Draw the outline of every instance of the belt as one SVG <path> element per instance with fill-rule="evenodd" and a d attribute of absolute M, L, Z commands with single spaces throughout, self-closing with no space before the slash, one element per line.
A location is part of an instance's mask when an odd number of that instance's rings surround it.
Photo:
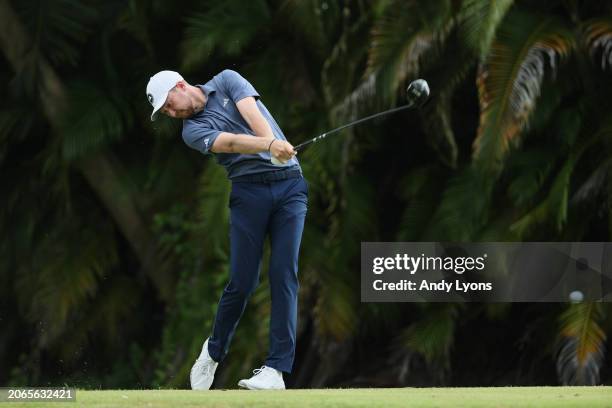
<path fill-rule="evenodd" d="M 288 169 L 286 170 L 280 170 L 268 172 L 239 176 L 231 179 L 232 182 L 243 182 L 262 183 L 266 183 L 288 179 L 294 178 L 298 178 L 302 177 L 302 173 L 300 169 Z"/>

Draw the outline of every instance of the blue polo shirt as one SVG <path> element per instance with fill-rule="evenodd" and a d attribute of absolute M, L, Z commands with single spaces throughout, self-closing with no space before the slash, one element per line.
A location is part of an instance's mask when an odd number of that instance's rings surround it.
<path fill-rule="evenodd" d="M 252 85 L 238 73 L 232 70 L 225 70 L 215 76 L 204 85 L 197 85 L 206 95 L 207 101 L 203 110 L 189 118 L 183 121 L 182 138 L 188 146 L 205 154 L 213 154 L 216 158 L 218 163 L 224 166 L 230 179 L 240 176 L 279 170 L 280 169 L 300 169 L 299 163 L 295 157 L 282 166 L 276 166 L 271 163 L 268 151 L 254 154 L 224 153 L 214 153 L 209 150 L 220 133 L 225 132 L 256 136 L 240 113 L 236 105 L 239 100 L 250 96 L 255 97 L 257 105 L 259 109 L 268 122 L 276 139 L 286 140 L 282 131 L 263 103 L 259 99 L 259 95 Z"/>

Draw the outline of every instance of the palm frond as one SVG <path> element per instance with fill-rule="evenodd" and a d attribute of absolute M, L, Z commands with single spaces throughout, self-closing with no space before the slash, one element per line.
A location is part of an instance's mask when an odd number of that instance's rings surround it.
<path fill-rule="evenodd" d="M 86 318 L 92 320 L 92 325 L 97 327 L 96 332 L 104 332 L 109 342 L 117 344 L 121 342 L 121 328 L 126 326 L 126 320 L 140 304 L 142 292 L 136 288 L 138 285 L 136 278 L 120 274 L 116 274 L 102 285 L 97 297 L 91 305 L 91 314 L 86 314 Z"/>
<path fill-rule="evenodd" d="M 52 64 L 56 66 L 67 64 L 74 66 L 78 63 L 80 54 L 79 46 L 85 42 L 90 34 L 94 32 L 94 24 L 98 17 L 98 13 L 93 5 L 87 2 L 71 0 L 50 0 L 35 2 L 21 2 L 17 11 L 26 28 L 34 42 L 31 48 L 33 55 L 39 54 L 47 57 Z"/>
<path fill-rule="evenodd" d="M 355 80 L 358 73 L 358 68 L 368 53 L 369 20 L 367 15 L 362 15 L 356 22 L 344 28 L 342 34 L 333 47 L 329 55 L 324 61 L 321 73 L 321 84 L 326 102 L 329 106 L 337 105 L 332 111 L 331 119 L 344 120 L 349 120 L 357 116 L 360 105 L 354 103 L 355 100 L 362 102 L 370 101 L 369 95 L 360 96 L 356 95 L 351 97 L 351 92 L 360 92 L 352 89 L 355 85 Z M 360 111 L 364 111 L 367 106 L 363 106 Z M 365 83 L 370 82 L 366 79 Z"/>
<path fill-rule="evenodd" d="M 261 100 L 272 114 L 292 143 L 296 143 L 298 135 L 308 130 L 312 131 L 313 125 L 325 118 L 324 111 L 324 105 L 320 103 L 320 92 L 318 88 L 318 78 L 311 77 L 306 70 L 308 62 L 312 56 L 308 54 L 301 48 L 293 47 L 285 41 L 257 52 L 260 58 L 254 58 L 241 66 L 240 71 L 253 85 L 261 96 Z M 303 114 L 297 114 L 304 106 L 317 107 Z M 291 99 L 293 103 L 286 103 Z M 313 137 L 312 132 L 307 135 Z M 272 65 L 270 61 L 276 61 Z"/>
<path fill-rule="evenodd" d="M 139 41 L 146 48 L 149 58 L 154 54 L 153 47 L 154 42 L 151 37 L 148 24 L 150 6 L 150 2 L 145 0 L 137 0 L 135 1 L 130 1 L 129 4 L 117 18 L 117 27 L 121 30 L 123 30 Z"/>
<path fill-rule="evenodd" d="M 475 238 L 480 230 L 488 221 L 490 214 L 491 197 L 494 185 L 494 179 L 478 170 L 473 166 L 467 166 L 456 175 L 450 178 L 443 191 L 441 199 L 425 232 L 424 239 L 434 241 L 469 241 Z"/>
<path fill-rule="evenodd" d="M 427 32 L 427 18 L 418 14 L 431 13 L 431 9 L 425 11 L 415 2 L 406 3 L 392 0 L 387 2 L 379 2 L 373 5 L 372 12 L 376 17 L 374 27 L 370 29 L 369 40 L 373 44 L 366 48 L 362 45 L 369 43 L 365 31 L 369 26 L 369 15 L 364 15 L 344 32 L 332 50 L 329 58 L 325 61 L 322 74 L 324 94 L 328 103 L 332 105 L 330 117 L 333 123 L 338 123 L 356 119 L 357 117 L 393 104 L 400 84 L 408 76 L 397 72 L 400 68 L 416 76 L 420 56 L 424 54 L 425 49 L 435 46 L 442 34 L 436 32 L 432 34 Z M 360 66 L 364 52 L 367 57 L 366 70 L 360 82 L 353 85 L 353 76 L 345 72 L 353 73 L 356 67 Z M 403 52 L 403 56 L 396 53 L 398 49 Z M 402 10 L 402 14 L 397 14 L 397 10 Z M 418 55 L 412 53 L 418 50 Z"/>
<path fill-rule="evenodd" d="M 435 167 L 430 165 L 417 168 L 409 172 L 398 185 L 398 187 L 402 186 L 405 188 L 401 192 L 401 197 L 405 203 L 404 209 L 398 227 L 397 241 L 418 241 L 432 216 L 435 209 L 435 205 L 439 198 L 439 187 L 430 180 L 441 177 L 439 170 Z"/>
<path fill-rule="evenodd" d="M 197 218 L 204 233 L 205 242 L 216 258 L 221 259 L 228 259 L 229 249 L 227 240 L 220 240 L 219 237 L 225 237 L 229 226 L 229 209 L 228 204 L 231 186 L 226 177 L 225 169 L 209 160 L 200 177 L 197 195 L 198 195 L 198 211 Z"/>
<path fill-rule="evenodd" d="M 449 356 L 454 337 L 458 314 L 462 305 L 454 303 L 435 303 L 426 307 L 426 313 L 423 313 L 423 317 L 403 330 L 398 339 L 396 344 L 399 346 L 415 352 L 423 356 L 428 364 L 441 364 L 443 368 L 447 369 L 450 361 Z"/>
<path fill-rule="evenodd" d="M 331 119 L 335 123 L 339 123 L 343 121 L 352 121 L 359 117 L 359 115 L 377 105 L 381 104 L 381 94 L 376 73 L 371 73 L 365 79 L 338 104 L 332 107 L 330 114 Z"/>
<path fill-rule="evenodd" d="M 36 247 L 33 261 L 22 265 L 15 284 L 18 291 L 20 304 L 29 320 L 45 324 L 47 331 L 38 339 L 41 345 L 52 343 L 65 329 L 68 322 L 97 292 L 101 280 L 118 262 L 117 248 L 113 241 L 113 230 L 111 225 L 104 225 L 99 218 L 96 230 L 79 228 L 77 223 L 65 221 L 67 223 L 49 232 Z M 95 225 L 96 218 L 90 210 L 88 221 L 89 225 Z M 69 241 L 78 234 L 79 241 Z"/>
<path fill-rule="evenodd" d="M 517 233 L 519 237 L 523 238 L 537 225 L 551 220 L 557 231 L 561 230 L 565 224 L 567 219 L 569 187 L 570 178 L 576 162 L 576 157 L 570 157 L 564 164 L 556 176 L 551 188 L 544 200 L 514 223 L 509 227 L 513 232 Z"/>
<path fill-rule="evenodd" d="M 349 338 L 353 335 L 358 326 L 358 317 L 356 306 L 359 302 L 355 295 L 356 291 L 348 284 L 338 277 L 334 278 L 330 275 L 338 271 L 329 271 L 328 278 L 320 283 L 316 305 L 313 311 L 314 323 L 321 340 L 328 339 L 339 342 L 343 341 Z"/>
<path fill-rule="evenodd" d="M 425 133 L 428 135 L 427 140 L 437 153 L 441 161 L 450 168 L 456 168 L 458 159 L 458 149 L 452 125 L 451 108 L 453 87 L 449 86 L 442 94 L 436 97 L 433 103 L 427 104 L 421 112 L 423 119 L 421 122 Z"/>
<path fill-rule="evenodd" d="M 133 118 L 129 113 L 129 106 L 126 100 L 119 98 L 115 98 L 100 89 L 91 82 L 76 82 L 69 87 L 67 110 L 61 120 L 61 130 L 63 139 L 62 152 L 64 158 L 71 161 L 92 153 L 123 137 L 133 124 Z"/>
<path fill-rule="evenodd" d="M 496 208 L 486 225 L 477 233 L 477 240 L 481 242 L 520 242 L 523 238 L 514 230 L 510 227 L 516 222 L 516 209 L 513 207 L 508 207 L 506 208 Z M 495 272 L 504 273 L 506 268 L 504 264 L 500 261 Z"/>
<path fill-rule="evenodd" d="M 597 19 L 587 22 L 584 26 L 584 30 L 586 46 L 593 59 L 599 53 L 601 64 L 601 68 L 604 69 L 612 67 L 612 19 L 606 18 L 608 19 Z"/>
<path fill-rule="evenodd" d="M 575 191 L 570 200 L 570 204 L 575 205 L 584 202 L 595 200 L 599 197 L 601 193 L 605 192 L 607 187 L 607 182 L 609 179 L 612 168 L 612 156 L 601 163 Z"/>
<path fill-rule="evenodd" d="M 377 208 L 375 200 L 375 192 L 372 186 L 368 183 L 363 183 L 364 175 L 351 174 L 347 179 L 343 191 L 341 207 L 342 231 L 341 242 L 347 244 L 342 253 L 349 257 L 353 254 L 359 252 L 359 242 L 368 238 L 374 238 L 377 222 L 377 218 L 372 216 Z"/>
<path fill-rule="evenodd" d="M 571 204 L 577 204 L 596 197 L 598 193 L 603 192 L 607 186 L 605 186 L 605 181 L 608 180 L 610 167 L 612 164 L 612 158 L 607 158 L 602 161 L 575 192 L 571 200 Z M 606 117 L 594 134 L 593 139 L 593 143 L 598 140 L 609 140 L 612 135 L 612 118 Z"/>
<path fill-rule="evenodd" d="M 328 37 L 326 34 L 326 27 L 325 20 L 328 18 L 337 18 L 339 6 L 336 2 L 326 2 L 324 8 L 319 0 L 284 0 L 280 6 L 278 12 L 278 17 L 283 23 L 290 27 L 292 32 L 296 33 L 304 42 L 307 48 L 312 50 L 317 53 L 325 53 L 328 47 Z"/>
<path fill-rule="evenodd" d="M 324 339 L 335 342 L 345 341 L 353 335 L 359 326 L 358 311 L 358 290 L 355 269 L 347 260 L 357 260 L 360 246 L 359 242 L 373 237 L 375 233 L 376 221 L 371 215 L 375 205 L 373 189 L 366 183 L 361 182 L 362 176 L 350 176 L 343 184 L 336 181 L 331 184 L 332 191 L 329 196 L 335 196 L 327 208 L 328 227 L 323 241 L 317 245 L 324 247 L 325 251 L 316 251 L 314 260 L 309 258 L 309 270 L 316 275 L 308 279 L 316 279 L 317 297 L 313 317 L 318 334 Z"/>
<path fill-rule="evenodd" d="M 458 150 L 453 127 L 453 98 L 455 91 L 465 80 L 477 60 L 465 45 L 459 36 L 457 26 L 453 23 L 453 27 L 448 36 L 442 41 L 438 41 L 428 50 L 424 53 L 421 59 L 421 65 L 422 77 L 427 78 L 432 87 L 430 100 L 420 111 L 422 127 L 427 136 L 426 140 L 438 154 L 439 159 L 447 166 L 451 168 L 456 168 L 458 160 Z M 452 64 L 447 63 L 452 60 Z"/>
<path fill-rule="evenodd" d="M 486 0 L 464 0 L 461 5 L 461 9 L 459 12 L 459 28 L 460 34 L 468 48 L 478 57 L 483 57 L 487 55 L 492 41 L 499 25 L 502 21 L 507 12 L 513 4 L 513 0 L 498 0 L 494 1 Z"/>
<path fill-rule="evenodd" d="M 129 329 L 126 322 L 137 307 L 140 301 L 141 292 L 136 280 L 123 275 L 116 274 L 112 276 L 105 277 L 94 297 L 89 300 L 81 309 L 75 318 L 71 320 L 72 329 L 64 332 L 53 349 L 58 349 L 60 356 L 68 361 L 77 361 L 85 347 L 89 336 L 96 335 L 111 347 L 120 348 L 124 347 L 122 334 Z"/>
<path fill-rule="evenodd" d="M 352 176 L 346 178 L 345 183 L 330 178 L 329 185 L 319 185 L 311 190 L 309 201 L 316 201 L 318 195 L 331 198 L 323 215 L 326 225 L 322 231 L 309 222 L 305 232 L 305 242 L 317 241 L 304 258 L 309 263 L 303 268 L 306 272 L 305 285 L 315 303 L 313 319 L 321 344 L 346 341 L 353 335 L 359 326 L 357 289 L 355 277 L 355 268 L 348 260 L 358 259 L 359 242 L 373 236 L 376 222 L 371 216 L 375 203 L 373 199 L 374 191 L 367 183 L 361 183 L 362 177 Z M 314 220 L 319 217 L 308 215 L 309 219 Z"/>
<path fill-rule="evenodd" d="M 551 123 L 556 125 L 559 120 L 563 118 L 562 113 L 571 112 L 571 108 L 563 106 L 564 97 L 572 92 L 572 84 L 561 81 L 547 81 L 545 80 L 541 88 L 541 93 L 538 99 L 537 108 L 534 109 L 529 119 L 529 124 L 527 130 L 531 136 L 532 133 L 535 137 L 541 134 L 549 135 L 551 127 Z M 561 111 L 565 108 L 565 112 Z"/>
<path fill-rule="evenodd" d="M 486 171 L 495 173 L 500 170 L 503 160 L 511 145 L 518 143 L 518 137 L 525 126 L 536 105 L 547 64 L 554 73 L 558 60 L 565 58 L 574 47 L 573 37 L 563 24 L 554 18 L 516 12 L 510 12 L 502 24 L 488 56 L 479 69 L 477 82 L 481 109 L 479 129 L 474 144 L 473 158 L 478 165 Z"/>
<path fill-rule="evenodd" d="M 182 70 L 192 71 L 207 61 L 215 50 L 221 55 L 236 56 L 251 43 L 255 36 L 270 20 L 271 12 L 265 0 L 255 0 L 247 2 L 236 1 L 214 2 L 206 2 L 203 6 L 207 11 L 193 14 L 185 20 L 186 26 L 181 44 L 182 56 Z"/>
<path fill-rule="evenodd" d="M 540 192 L 545 182 L 554 168 L 556 160 L 556 155 L 548 150 L 542 149 L 535 149 L 516 153 L 509 158 L 508 165 L 508 173 L 515 175 L 508 185 L 507 193 L 514 205 L 520 208 L 535 200 Z"/>
<path fill-rule="evenodd" d="M 521 237 L 523 237 L 537 225 L 542 223 L 551 222 L 557 231 L 561 231 L 567 222 L 570 188 L 570 180 L 576 166 L 584 153 L 592 146 L 603 137 L 608 136 L 612 130 L 605 123 L 599 130 L 571 148 L 570 152 L 565 162 L 556 175 L 546 198 L 520 218 L 520 219 L 513 223 L 510 229 Z M 574 132 L 579 133 L 581 129 L 575 128 Z"/>
<path fill-rule="evenodd" d="M 201 352 L 202 342 L 201 336 L 193 336 L 193 327 L 199 327 L 202 332 L 211 332 L 219 294 L 227 282 L 227 273 L 229 265 L 229 248 L 227 236 L 229 216 L 228 201 L 230 184 L 226 177 L 224 168 L 208 158 L 197 180 L 195 192 L 190 192 L 187 197 L 164 211 L 155 214 L 155 231 L 159 238 L 158 250 L 165 263 L 163 269 L 172 270 L 177 279 L 172 306 L 168 312 L 169 319 L 164 328 L 160 347 L 155 357 L 157 367 L 154 383 L 178 386 L 188 380 L 193 359 Z M 244 323 L 249 324 L 247 318 Z"/>
<path fill-rule="evenodd" d="M 398 87 L 410 76 L 416 76 L 419 71 L 419 60 L 424 53 L 447 35 L 451 24 L 451 2 L 446 0 L 437 0 L 424 3 L 415 1 L 405 2 L 396 1 L 389 6 L 384 14 L 376 22 L 372 30 L 372 38 L 365 77 L 369 78 L 372 74 L 376 74 L 382 99 L 394 103 Z"/>
<path fill-rule="evenodd" d="M 599 325 L 602 318 L 601 304 L 596 303 L 570 304 L 560 318 L 561 326 L 557 359 L 557 372 L 560 382 L 564 385 L 597 385 L 599 381 L 599 373 L 604 357 L 604 344 L 606 340 L 606 335 Z"/>

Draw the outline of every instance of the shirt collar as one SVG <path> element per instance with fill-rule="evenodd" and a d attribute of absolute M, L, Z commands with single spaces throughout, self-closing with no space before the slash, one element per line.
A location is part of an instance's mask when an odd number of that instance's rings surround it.
<path fill-rule="evenodd" d="M 198 84 L 194 85 L 196 86 L 201 89 L 202 89 L 206 97 L 206 100 L 203 108 L 202 111 L 198 112 L 196 115 L 203 113 L 205 111 L 209 101 L 209 95 L 216 92 L 216 89 L 209 83 L 202 85 Z"/>
<path fill-rule="evenodd" d="M 209 94 L 216 92 L 216 89 L 208 83 L 207 84 L 201 85 L 197 85 L 198 87 L 202 89 L 207 97 L 209 96 Z"/>

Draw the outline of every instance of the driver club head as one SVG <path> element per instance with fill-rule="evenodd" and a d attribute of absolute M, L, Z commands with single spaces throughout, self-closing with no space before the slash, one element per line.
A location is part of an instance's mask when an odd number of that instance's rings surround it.
<path fill-rule="evenodd" d="M 413 104 L 418 107 L 422 107 L 428 98 L 430 93 L 429 87 L 427 83 L 424 79 L 418 79 L 411 82 L 407 88 L 407 95 L 406 97 L 409 103 Z"/>

